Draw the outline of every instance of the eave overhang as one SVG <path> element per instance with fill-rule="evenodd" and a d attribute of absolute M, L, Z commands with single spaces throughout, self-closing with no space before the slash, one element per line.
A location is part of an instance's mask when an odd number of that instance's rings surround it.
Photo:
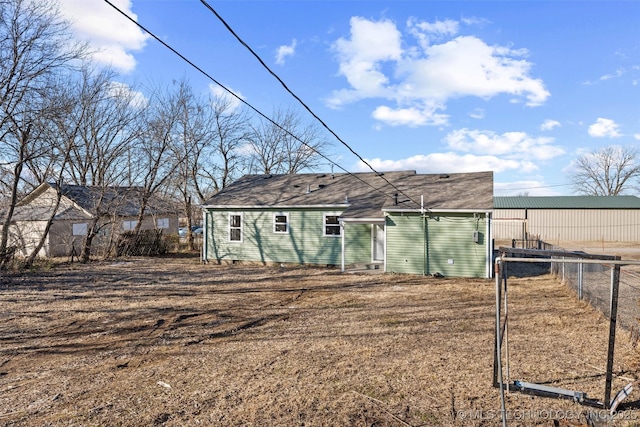
<path fill-rule="evenodd" d="M 202 205 L 202 209 L 231 210 L 273 210 L 296 209 L 329 209 L 333 210 L 342 209 L 346 209 L 351 205 L 347 204 L 324 204 L 320 205 Z"/>

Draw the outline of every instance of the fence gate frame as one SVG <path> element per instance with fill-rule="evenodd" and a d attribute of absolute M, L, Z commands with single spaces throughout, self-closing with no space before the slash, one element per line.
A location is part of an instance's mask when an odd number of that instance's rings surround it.
<path fill-rule="evenodd" d="M 621 266 L 628 265 L 640 265 L 640 261 L 630 260 L 622 260 L 620 256 L 588 254 L 589 253 L 552 250 L 520 249 L 516 248 L 499 247 L 499 255 L 495 260 L 496 296 L 496 320 L 494 346 L 493 386 L 500 389 L 502 423 L 506 426 L 505 391 L 513 391 L 545 397 L 568 399 L 580 404 L 609 410 L 612 415 L 618 406 L 632 391 L 633 382 L 626 386 L 611 399 L 611 386 L 613 375 L 615 340 L 620 272 Z M 563 389 L 519 380 L 510 381 L 509 373 L 508 326 L 508 301 L 507 266 L 508 262 L 543 263 L 563 263 L 596 264 L 610 265 L 611 272 L 609 330 L 604 397 L 602 401 L 596 399 L 588 398 L 586 392 Z M 503 349 L 506 363 L 506 367 L 503 364 Z M 503 375 L 506 368 L 506 383 Z M 562 259 L 552 258 L 553 257 L 562 257 Z"/>

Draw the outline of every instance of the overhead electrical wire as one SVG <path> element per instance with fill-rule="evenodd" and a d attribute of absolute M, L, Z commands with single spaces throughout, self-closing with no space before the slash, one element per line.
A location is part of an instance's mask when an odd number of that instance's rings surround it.
<path fill-rule="evenodd" d="M 383 190 L 374 186 L 357 175 L 351 172 L 333 160 L 318 151 L 303 141 L 301 139 L 259 110 L 251 104 L 240 97 L 178 51 L 162 40 L 151 31 L 128 15 L 109 0 L 103 0 L 109 5 L 132 23 L 147 33 L 153 38 L 180 58 L 203 75 L 219 86 L 228 93 L 262 117 L 313 151 L 321 157 L 337 167 L 349 175 L 353 176 L 364 184 L 381 193 L 389 197 L 394 197 Z M 381 173 L 377 172 L 331 130 L 314 114 L 307 108 L 316 119 L 317 119 L 341 142 L 346 146 L 373 171 L 379 176 L 383 178 L 389 185 L 400 193 L 406 196 L 407 195 L 386 179 Z M 298 97 L 294 95 L 302 104 L 306 106 Z"/>
<path fill-rule="evenodd" d="M 203 5 L 214 14 L 217 18 L 227 29 L 259 62 L 283 87 L 286 91 L 298 101 L 312 116 L 344 146 L 372 171 L 383 179 L 394 189 L 414 203 L 417 203 L 409 196 L 384 177 L 384 175 L 376 170 L 347 143 L 330 128 L 319 116 L 315 114 L 307 104 L 289 88 L 286 84 L 265 62 L 231 27 L 217 12 L 211 5 L 204 0 L 200 0 Z"/>

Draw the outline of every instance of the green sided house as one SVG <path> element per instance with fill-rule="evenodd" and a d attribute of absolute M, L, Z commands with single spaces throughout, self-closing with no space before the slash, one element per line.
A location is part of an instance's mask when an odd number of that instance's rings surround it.
<path fill-rule="evenodd" d="M 446 174 L 418 174 L 414 171 L 384 173 L 260 175 L 246 175 L 211 198 L 203 206 L 204 225 L 203 260 L 221 262 L 255 261 L 265 263 L 290 263 L 341 266 L 343 271 L 351 265 L 364 265 L 389 272 L 428 275 L 439 274 L 452 277 L 491 277 L 492 265 L 491 213 L 493 209 L 493 172 Z"/>

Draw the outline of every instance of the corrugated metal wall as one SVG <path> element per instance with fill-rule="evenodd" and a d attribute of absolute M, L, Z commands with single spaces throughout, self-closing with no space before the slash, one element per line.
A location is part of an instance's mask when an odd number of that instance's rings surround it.
<path fill-rule="evenodd" d="M 500 240 L 525 239 L 524 232 L 525 216 L 526 214 L 524 209 L 495 209 L 493 213 L 492 224 L 493 235 L 494 239 Z"/>
<path fill-rule="evenodd" d="M 542 240 L 552 243 L 560 241 L 596 241 L 619 242 L 640 242 L 640 210 L 624 209 L 528 209 L 526 213 L 526 227 L 530 237 L 539 235 Z M 518 218 L 525 219 L 525 209 L 495 209 L 494 214 L 493 230 L 495 239 L 522 239 L 522 221 L 508 220 Z"/>

